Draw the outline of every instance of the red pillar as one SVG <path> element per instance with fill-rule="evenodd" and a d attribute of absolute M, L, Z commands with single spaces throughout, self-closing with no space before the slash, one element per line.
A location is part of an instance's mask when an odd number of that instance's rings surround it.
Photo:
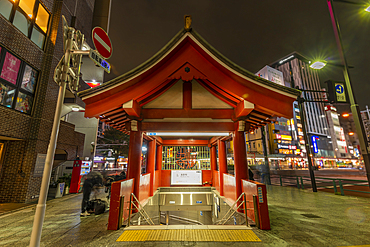
<path fill-rule="evenodd" d="M 142 144 L 143 140 L 141 131 L 130 131 L 130 141 L 129 145 L 128 164 L 128 173 L 127 175 L 129 179 L 134 178 L 134 190 L 133 192 L 135 196 L 139 199 L 140 184 L 141 166 Z"/>
<path fill-rule="evenodd" d="M 242 179 L 248 179 L 248 168 L 247 163 L 246 146 L 245 135 L 243 131 L 235 131 L 234 134 L 233 138 L 234 150 L 234 168 L 235 172 L 236 190 L 236 197 L 239 197 L 242 192 L 241 178 Z"/>
<path fill-rule="evenodd" d="M 220 141 L 219 139 L 218 144 L 219 162 L 219 177 L 220 195 L 223 196 L 224 196 L 224 189 L 223 174 L 228 173 L 227 166 L 227 158 L 226 149 L 226 145 L 225 141 Z"/>
<path fill-rule="evenodd" d="M 215 170 L 216 172 L 217 160 L 217 153 L 216 146 L 211 146 L 211 151 L 210 155 L 211 155 L 210 159 L 211 163 L 211 173 L 212 179 L 211 183 L 212 181 L 212 186 L 214 186 L 215 182 L 214 183 L 214 179 L 213 175 Z"/>
<path fill-rule="evenodd" d="M 155 139 L 151 141 L 150 141 L 148 145 L 148 152 L 147 169 L 147 173 L 150 173 L 150 188 L 149 195 L 151 196 L 153 195 L 154 179 L 155 172 L 156 154 L 156 141 Z"/>
<path fill-rule="evenodd" d="M 158 184 L 159 188 L 160 187 L 162 186 L 161 179 L 162 162 L 162 155 L 163 147 L 162 145 L 158 145 L 157 148 L 156 163 L 156 167 L 159 172 L 158 181 L 159 179 Z"/>

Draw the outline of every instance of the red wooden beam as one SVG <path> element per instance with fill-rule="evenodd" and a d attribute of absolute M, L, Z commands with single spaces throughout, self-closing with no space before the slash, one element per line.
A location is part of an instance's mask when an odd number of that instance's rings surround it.
<path fill-rule="evenodd" d="M 188 140 L 182 139 L 184 140 L 163 140 L 162 145 L 167 146 L 179 146 L 188 145 L 203 146 L 207 146 L 208 144 L 208 140 Z"/>
<path fill-rule="evenodd" d="M 130 100 L 122 105 L 122 108 L 126 111 L 129 116 L 131 116 L 135 117 L 140 118 L 140 111 L 141 109 L 138 103 L 134 100 Z"/>
<path fill-rule="evenodd" d="M 245 100 L 241 101 L 240 101 L 235 109 L 235 116 L 237 119 L 248 116 L 248 114 L 250 114 L 254 108 L 254 104 L 251 103 Z"/>
<path fill-rule="evenodd" d="M 200 122 L 142 122 L 142 130 L 145 131 L 153 132 L 160 131 L 164 132 L 165 131 L 190 131 L 197 132 L 202 131 L 206 132 L 219 131 L 232 131 L 235 129 L 234 124 L 233 122 L 219 122 L 215 123 L 205 122 L 198 123 Z"/>
<path fill-rule="evenodd" d="M 190 110 L 182 109 L 143 109 L 141 110 L 143 118 L 144 119 L 152 119 L 175 118 L 203 118 L 224 119 L 232 119 L 234 113 L 234 109 L 188 109 Z"/>

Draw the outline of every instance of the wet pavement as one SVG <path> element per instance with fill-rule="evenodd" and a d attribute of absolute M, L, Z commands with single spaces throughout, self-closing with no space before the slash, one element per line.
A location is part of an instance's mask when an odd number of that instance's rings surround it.
<path fill-rule="evenodd" d="M 268 200 L 270 212 L 271 231 L 263 231 L 252 227 L 253 231 L 262 242 L 193 242 L 189 241 L 173 242 L 115 242 L 125 230 L 111 231 L 107 230 L 108 213 L 80 218 L 80 209 L 82 194 L 70 195 L 47 202 L 46 213 L 41 242 L 41 246 L 214 246 L 325 246 L 346 246 L 370 244 L 370 199 L 347 196 L 343 196 L 322 192 L 314 193 L 310 191 L 290 187 L 268 186 Z M 0 215 L 0 246 L 28 246 L 35 212 L 35 205 L 13 212 Z"/>

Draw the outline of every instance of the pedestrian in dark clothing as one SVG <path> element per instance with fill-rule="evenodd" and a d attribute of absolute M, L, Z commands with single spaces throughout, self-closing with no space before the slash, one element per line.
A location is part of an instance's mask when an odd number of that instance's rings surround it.
<path fill-rule="evenodd" d="M 83 185 L 83 198 L 81 208 L 81 216 L 87 216 L 91 215 L 87 212 L 87 204 L 90 199 L 90 195 L 92 190 L 95 185 L 103 185 L 103 177 L 99 172 L 91 171 L 86 177 L 86 179 Z"/>

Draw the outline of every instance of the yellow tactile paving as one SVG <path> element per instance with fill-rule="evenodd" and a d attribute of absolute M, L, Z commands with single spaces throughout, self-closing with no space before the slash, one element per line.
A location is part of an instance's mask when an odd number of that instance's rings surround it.
<path fill-rule="evenodd" d="M 254 242 L 261 241 L 254 233 L 252 230 L 223 230 L 201 229 L 168 229 L 164 230 L 132 230 L 124 231 L 122 235 L 116 241 L 134 242 L 141 241 L 194 241 L 227 242 Z"/>
<path fill-rule="evenodd" d="M 359 245 L 345 246 L 337 246 L 340 247 L 370 247 L 370 244 L 366 245 Z"/>

